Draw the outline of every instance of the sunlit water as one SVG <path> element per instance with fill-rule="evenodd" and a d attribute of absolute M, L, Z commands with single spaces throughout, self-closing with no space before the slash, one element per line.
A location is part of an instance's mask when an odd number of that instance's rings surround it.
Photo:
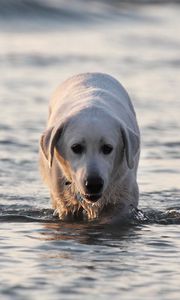
<path fill-rule="evenodd" d="M 0 1 L 1 6 L 0 17 L 0 95 L 1 109 L 0 126 L 1 130 L 0 143 L 0 205 L 0 299 L 45 299 L 108 299 L 112 298 L 117 299 L 180 299 L 180 204 L 180 90 L 179 86 L 180 78 L 180 40 L 178 31 L 180 27 L 180 5 L 137 5 L 109 6 L 101 4 L 93 5 L 89 2 L 74 1 L 59 1 L 58 7 L 54 8 L 56 1 L 46 1 L 47 6 L 43 6 L 42 2 L 33 1 L 26 9 L 26 1 L 12 2 Z M 129 92 L 136 110 L 142 137 L 142 148 L 138 179 L 140 190 L 140 211 L 132 212 L 131 218 L 117 227 L 103 226 L 96 223 L 60 223 L 53 215 L 47 190 L 41 182 L 38 169 L 38 143 L 39 137 L 45 126 L 48 102 L 52 91 L 61 81 L 74 74 L 87 71 L 97 71 L 109 73 L 119 79 Z"/>

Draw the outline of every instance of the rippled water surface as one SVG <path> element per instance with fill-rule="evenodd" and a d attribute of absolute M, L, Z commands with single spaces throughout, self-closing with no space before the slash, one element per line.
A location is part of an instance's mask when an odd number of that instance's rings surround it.
<path fill-rule="evenodd" d="M 0 97 L 1 109 L 0 126 L 1 130 L 0 141 L 0 283 L 0 299 L 45 299 L 108 299 L 112 297 L 116 299 L 180 299 L 180 204 L 180 87 L 180 39 L 178 31 L 180 27 L 180 6 L 176 4 L 120 4 L 113 0 L 111 7 L 107 2 L 75 1 L 0 1 L 0 20 Z M 136 110 L 142 137 L 142 148 L 138 179 L 140 190 L 140 211 L 133 212 L 130 219 L 116 227 L 98 225 L 98 223 L 61 223 L 53 216 L 48 192 L 41 181 L 38 169 L 38 143 L 39 137 L 45 126 L 48 102 L 52 92 L 61 81 L 74 74 L 87 71 L 97 71 L 109 73 L 119 79 L 129 92 Z"/>

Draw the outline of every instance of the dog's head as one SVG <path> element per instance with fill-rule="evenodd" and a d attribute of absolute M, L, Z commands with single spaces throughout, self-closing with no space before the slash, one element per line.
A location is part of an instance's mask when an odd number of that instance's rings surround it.
<path fill-rule="evenodd" d="M 54 159 L 53 161 L 54 154 L 56 157 L 55 163 L 58 163 L 67 181 L 74 184 L 76 189 L 84 200 L 95 202 L 101 198 L 103 194 L 112 183 L 117 173 L 123 176 L 124 168 L 120 169 L 125 160 L 126 168 L 132 169 L 134 166 L 134 159 L 139 147 L 139 139 L 136 134 L 119 122 L 108 115 L 96 113 L 91 114 L 87 113 L 77 115 L 59 126 L 51 128 L 44 133 L 41 138 L 41 148 L 45 156 L 49 163 L 49 168 L 53 167 Z"/>

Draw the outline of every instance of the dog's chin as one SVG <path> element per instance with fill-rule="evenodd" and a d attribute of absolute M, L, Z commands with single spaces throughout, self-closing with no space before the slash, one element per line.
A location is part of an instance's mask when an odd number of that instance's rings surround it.
<path fill-rule="evenodd" d="M 96 194 L 85 194 L 84 193 L 83 198 L 89 202 L 93 202 L 94 203 L 98 201 L 101 197 L 103 195 L 100 193 Z"/>

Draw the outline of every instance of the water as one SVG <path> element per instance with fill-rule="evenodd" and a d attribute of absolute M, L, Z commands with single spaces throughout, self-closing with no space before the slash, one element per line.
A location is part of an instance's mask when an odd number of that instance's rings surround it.
<path fill-rule="evenodd" d="M 117 1 L 112 1 L 111 7 L 108 2 L 74 1 L 1 1 L 0 20 L 0 96 L 1 108 L 0 126 L 1 130 L 0 143 L 0 270 L 0 299 L 18 299 L 49 299 L 95 299 L 108 299 L 112 297 L 116 299 L 180 299 L 180 273 L 179 269 L 180 231 L 180 187 L 179 183 L 180 165 L 180 140 L 179 136 L 180 126 L 180 91 L 179 87 L 180 75 L 180 60 L 179 56 L 180 40 L 178 32 L 180 25 L 180 7 L 177 2 L 169 4 L 133 4 L 125 0 L 122 5 Z M 140 211 L 133 212 L 130 219 L 116 227 L 102 226 L 95 222 L 85 223 L 62 223 L 53 217 L 48 192 L 41 181 L 38 169 L 38 141 L 46 122 L 48 101 L 52 92 L 61 81 L 74 74 L 87 71 L 96 71 L 110 73 L 121 81 L 128 91 L 134 103 L 142 135 L 142 148 L 138 179 L 140 190 Z"/>

